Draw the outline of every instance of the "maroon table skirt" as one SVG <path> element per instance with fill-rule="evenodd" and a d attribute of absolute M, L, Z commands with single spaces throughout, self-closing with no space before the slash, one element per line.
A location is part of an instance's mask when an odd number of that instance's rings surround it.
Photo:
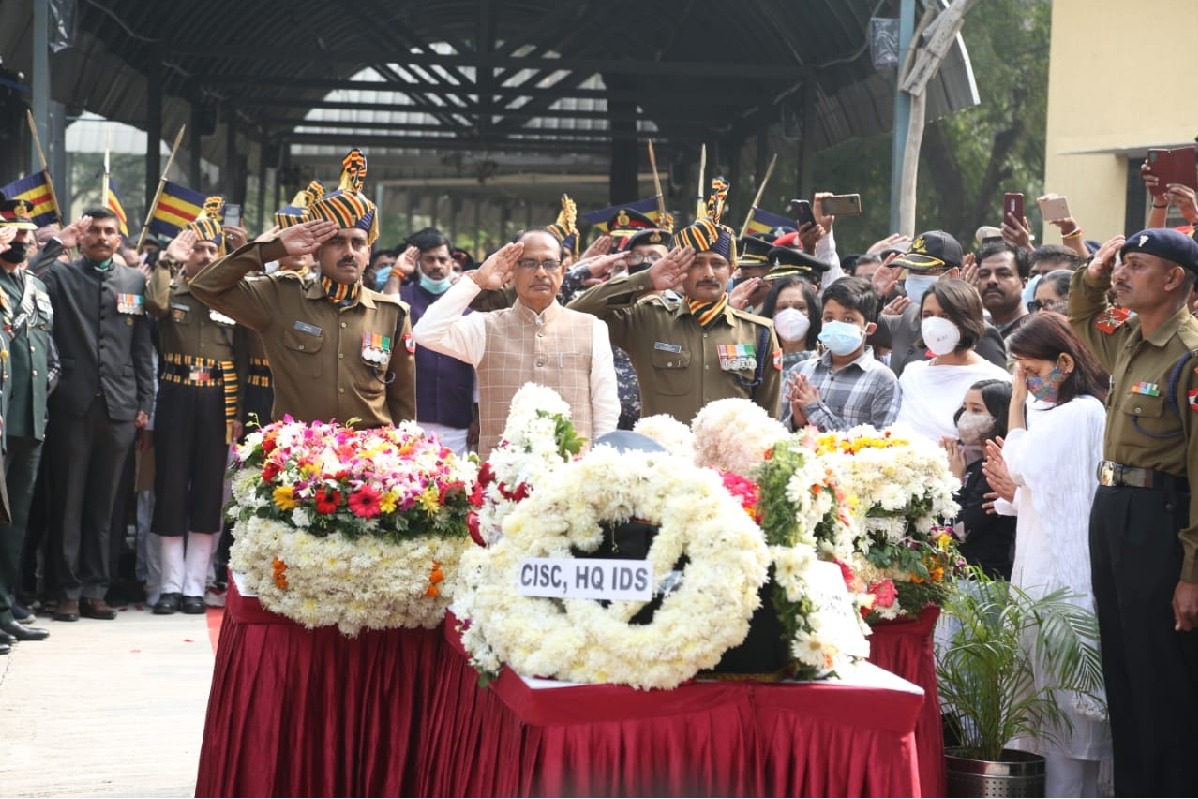
<path fill-rule="evenodd" d="M 416 789 L 421 725 L 446 646 L 440 629 L 363 631 L 355 638 L 346 638 L 334 626 L 309 630 L 284 617 L 263 609 L 256 599 L 240 596 L 230 581 L 205 724 L 196 791 L 199 797 L 258 796 L 412 796 Z"/>
<path fill-rule="evenodd" d="M 481 690 L 454 631 L 456 620 L 447 617 L 445 666 L 431 706 L 419 794 L 453 796 L 920 796 L 914 729 L 923 701 L 919 694 L 891 689 L 838 684 L 689 683 L 670 691 L 639 691 L 623 686 L 576 686 L 535 689 L 509 670 L 487 688 Z"/>
<path fill-rule="evenodd" d="M 944 796 L 947 790 L 945 767 L 943 730 L 941 719 L 933 644 L 933 633 L 940 611 L 936 606 L 924 609 L 916 619 L 911 621 L 883 623 L 873 627 L 871 638 L 871 662 L 924 689 L 924 701 L 915 730 L 922 790 L 925 796 Z"/>

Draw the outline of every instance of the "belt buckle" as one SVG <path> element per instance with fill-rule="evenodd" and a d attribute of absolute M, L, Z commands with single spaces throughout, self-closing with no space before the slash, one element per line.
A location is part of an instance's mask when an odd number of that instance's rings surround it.
<path fill-rule="evenodd" d="M 1099 480 L 1101 485 L 1110 487 L 1118 484 L 1115 482 L 1118 471 L 1117 464 L 1109 461 L 1104 461 L 1100 464 L 1099 473 Z"/>

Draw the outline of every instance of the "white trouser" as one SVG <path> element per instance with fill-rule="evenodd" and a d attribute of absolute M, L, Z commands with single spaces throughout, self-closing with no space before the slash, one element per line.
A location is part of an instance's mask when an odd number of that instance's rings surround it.
<path fill-rule="evenodd" d="M 211 563 L 219 542 L 219 533 L 201 533 L 189 532 L 187 538 L 187 547 L 185 563 L 185 577 L 182 593 L 188 597 L 203 597 Z"/>
<path fill-rule="evenodd" d="M 174 593 L 192 597 L 203 597 L 210 564 L 218 543 L 218 534 L 188 532 L 185 545 L 183 537 L 156 536 L 159 542 L 161 577 L 160 594 Z"/>
<path fill-rule="evenodd" d="M 181 536 L 164 536 L 152 535 L 152 539 L 157 543 L 159 572 L 160 578 L 158 589 L 160 597 L 167 594 L 181 594 L 183 588 L 185 565 L 185 539 Z"/>

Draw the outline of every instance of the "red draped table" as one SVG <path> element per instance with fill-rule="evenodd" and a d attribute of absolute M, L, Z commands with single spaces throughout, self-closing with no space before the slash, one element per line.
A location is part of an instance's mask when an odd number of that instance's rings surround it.
<path fill-rule="evenodd" d="M 263 609 L 256 599 L 241 596 L 231 580 L 217 650 L 196 788 L 196 796 L 411 796 L 415 790 L 422 721 L 427 710 L 424 699 L 433 692 L 445 647 L 441 629 L 363 631 L 355 638 L 344 637 L 334 626 L 309 630 L 284 617 Z"/>
<path fill-rule="evenodd" d="M 489 796 L 920 796 L 914 729 L 924 699 L 918 688 L 870 666 L 849 681 L 837 683 L 689 683 L 671 691 L 639 691 L 621 686 L 561 686 L 550 681 L 526 680 L 508 670 L 486 689 L 477 688 L 477 674 L 469 667 L 450 616 L 446 625 L 445 665 L 432 702 L 421 768 L 420 795 Z"/>
<path fill-rule="evenodd" d="M 452 616 L 442 630 L 363 631 L 356 639 L 345 638 L 334 628 L 307 629 L 261 608 L 255 599 L 240 596 L 231 584 L 219 640 L 196 789 L 197 796 L 536 796 L 540 795 L 920 796 L 915 730 L 924 702 L 917 687 L 871 666 L 838 683 L 689 683 L 671 691 L 639 691 L 621 686 L 570 686 L 522 678 L 509 670 L 483 689 L 460 646 Z"/>
<path fill-rule="evenodd" d="M 904 622 L 889 622 L 874 626 L 870 639 L 871 653 L 869 661 L 924 689 L 923 705 L 915 730 L 922 790 L 924 796 L 944 796 L 947 790 L 945 767 L 943 731 L 937 685 L 933 633 L 940 611 L 938 607 L 927 607 L 915 620 Z"/>

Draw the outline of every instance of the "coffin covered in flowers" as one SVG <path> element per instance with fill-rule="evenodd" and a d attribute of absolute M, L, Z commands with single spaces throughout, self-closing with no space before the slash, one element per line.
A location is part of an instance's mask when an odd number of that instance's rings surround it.
<path fill-rule="evenodd" d="M 358 430 L 333 423 L 301 423 L 288 418 L 249 434 L 236 450 L 229 515 L 235 522 L 230 564 L 242 588 L 257 596 L 263 606 L 309 627 L 336 625 L 349 636 L 363 628 L 432 627 L 441 621 L 453 594 L 460 555 L 470 541 L 466 521 L 476 465 L 459 457 L 412 422 L 388 429 Z"/>

